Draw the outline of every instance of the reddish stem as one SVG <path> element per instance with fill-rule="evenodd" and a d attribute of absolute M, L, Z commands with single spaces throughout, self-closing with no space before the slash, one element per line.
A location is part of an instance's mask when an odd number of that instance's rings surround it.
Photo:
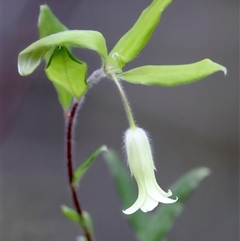
<path fill-rule="evenodd" d="M 74 103 L 69 113 L 67 120 L 66 129 L 67 127 L 67 159 L 68 177 L 69 185 L 71 190 L 73 202 L 76 210 L 79 215 L 80 219 L 83 226 L 82 229 L 83 227 L 84 234 L 87 240 L 88 241 L 92 241 L 91 235 L 90 234 L 85 224 L 83 217 L 83 213 L 81 207 L 80 202 L 78 198 L 75 186 L 72 184 L 73 176 L 73 166 L 72 149 L 73 132 L 74 126 L 74 122 L 79 104 L 79 102 L 75 102 L 77 103 Z"/>

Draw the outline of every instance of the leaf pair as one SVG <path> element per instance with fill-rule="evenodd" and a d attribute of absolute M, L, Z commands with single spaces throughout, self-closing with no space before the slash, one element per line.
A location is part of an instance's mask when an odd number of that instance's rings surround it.
<path fill-rule="evenodd" d="M 105 40 L 101 33 L 96 31 L 84 30 L 66 30 L 61 32 L 49 35 L 35 42 L 22 51 L 19 55 L 18 63 L 18 69 L 20 74 L 24 76 L 24 75 L 28 75 L 32 73 L 38 66 L 41 62 L 44 56 L 47 52 L 53 48 L 61 46 L 73 46 L 82 48 L 86 48 L 97 52 L 102 58 L 106 58 L 107 54 L 107 50 Z M 41 35 L 46 34 L 43 30 Z M 39 29 L 44 26 L 39 25 Z M 50 11 L 49 7 L 47 11 Z M 47 8 L 44 9 L 47 10 Z M 41 18 L 41 12 L 40 15 Z M 48 20 L 51 21 L 51 19 Z"/>
<path fill-rule="evenodd" d="M 164 10 L 171 2 L 171 0 L 154 0 L 142 13 L 137 21 L 131 29 L 121 38 L 107 57 L 107 71 L 111 74 L 117 74 L 118 78 L 122 79 L 130 83 L 138 84 L 151 85 L 173 86 L 176 85 L 191 83 L 206 77 L 218 71 L 223 71 L 226 75 L 226 68 L 223 66 L 213 62 L 211 60 L 207 59 L 191 64 L 168 66 L 144 66 L 130 70 L 126 72 L 121 72 L 124 65 L 134 59 L 148 42 L 161 17 L 161 15 Z"/>
<path fill-rule="evenodd" d="M 218 71 L 223 71 L 226 75 L 226 68 L 207 59 L 192 64 L 169 66 L 144 66 L 133 69 L 126 72 L 121 72 L 124 65 L 134 59 L 148 42 L 161 17 L 163 11 L 171 2 L 171 0 L 153 0 L 151 4 L 144 10 L 134 25 L 117 43 L 108 56 L 108 54 L 105 40 L 101 33 L 96 31 L 68 30 L 53 14 L 49 8 L 45 5 L 41 7 L 38 26 L 41 39 L 35 42 L 25 49 L 19 54 L 18 65 L 20 75 L 29 75 L 34 71 L 44 58 L 47 64 L 45 70 L 48 77 L 54 84 L 58 93 L 60 101 L 65 111 L 69 109 L 72 98 L 80 99 L 88 88 L 86 81 L 87 73 L 87 66 L 84 62 L 79 60 L 71 54 L 70 49 L 71 46 L 75 47 L 86 48 L 97 52 L 101 56 L 103 68 L 107 75 L 114 75 L 130 83 L 138 84 L 153 85 L 171 86 L 193 82 L 203 78 Z"/>
<path fill-rule="evenodd" d="M 90 234 L 93 238 L 94 233 L 92 220 L 90 215 L 85 211 L 84 210 L 81 217 L 75 210 L 63 205 L 61 209 L 63 213 L 66 217 L 80 225 L 83 229 L 86 227 L 90 233 Z M 95 160 L 102 152 L 106 152 L 107 151 L 107 147 L 105 146 L 101 146 L 101 147 L 94 151 L 86 161 L 77 168 L 74 172 L 72 182 L 73 187 L 77 187 L 83 176 L 88 169 Z"/>
<path fill-rule="evenodd" d="M 18 58 L 19 63 L 18 68 L 19 66 L 19 73 L 24 76 L 24 75 L 28 75 L 32 73 L 38 66 L 41 62 L 44 56 L 47 52 L 53 48 L 61 46 L 74 46 L 82 48 L 86 48 L 98 52 L 102 57 L 106 57 L 106 48 L 105 41 L 101 33 L 96 31 L 84 30 L 70 30 L 51 35 L 39 40 L 35 42 L 25 49 L 19 54 L 19 60 Z"/>
<path fill-rule="evenodd" d="M 176 85 L 191 83 L 206 77 L 218 71 L 223 71 L 226 75 L 226 68 L 223 66 L 213 62 L 211 60 L 207 59 L 191 64 L 168 66 L 144 66 L 133 69 L 126 72 L 122 72 L 122 67 L 136 57 L 144 46 L 146 45 L 159 21 L 163 11 L 171 2 L 171 0 L 154 0 L 142 13 L 137 21 L 134 25 L 118 42 L 110 53 L 107 59 L 107 68 L 110 68 L 109 73 L 114 72 L 113 74 L 117 73 L 118 78 L 122 79 L 130 83 L 138 84 L 151 85 L 173 86 Z"/>
<path fill-rule="evenodd" d="M 209 169 L 204 167 L 194 169 L 182 177 L 170 188 L 174 194 L 178 197 L 178 201 L 176 203 L 169 205 L 163 205 L 153 214 L 145 213 L 145 214 L 139 211 L 131 215 L 126 216 L 133 227 L 135 231 L 139 241 L 161 241 L 165 240 L 166 235 L 171 228 L 175 220 L 180 214 L 183 208 L 185 203 L 189 198 L 193 192 L 198 186 L 203 179 L 209 175 Z M 119 159 L 117 155 L 113 151 L 109 151 L 104 155 L 114 179 L 118 194 L 125 208 L 132 204 L 135 200 L 137 196 L 136 190 L 134 189 L 131 178 L 128 172 Z"/>
<path fill-rule="evenodd" d="M 86 224 L 86 226 L 87 230 L 89 231 L 91 236 L 93 237 L 94 235 L 93 225 L 91 217 L 86 211 L 83 211 L 82 217 L 80 217 L 78 213 L 75 210 L 68 207 L 64 205 L 62 205 L 61 208 L 62 211 L 65 216 L 72 221 L 76 222 L 80 227 L 84 228 Z"/>
<path fill-rule="evenodd" d="M 68 30 L 54 15 L 47 5 L 42 5 L 40 11 L 38 26 L 41 39 L 35 42 L 22 51 L 19 55 L 18 60 L 18 71 L 23 76 L 31 74 L 40 64 L 44 58 L 46 62 L 46 66 L 45 70 L 48 77 L 53 83 L 58 93 L 60 102 L 65 110 L 68 110 L 71 103 L 72 98 L 80 99 L 87 89 L 86 76 L 87 78 L 87 65 L 82 61 L 78 60 L 75 56 L 71 54 L 70 49 L 71 46 L 89 49 L 95 51 L 100 55 L 102 59 L 105 59 L 107 55 L 107 50 L 105 40 L 101 33 L 94 31 L 72 30 Z"/>

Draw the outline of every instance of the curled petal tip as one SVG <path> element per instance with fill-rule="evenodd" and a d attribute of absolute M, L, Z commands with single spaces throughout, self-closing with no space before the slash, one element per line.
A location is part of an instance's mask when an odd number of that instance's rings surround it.
<path fill-rule="evenodd" d="M 134 213 L 135 211 L 128 210 L 131 208 L 124 210 L 121 211 L 125 214 L 128 215 L 129 215 Z"/>
<path fill-rule="evenodd" d="M 172 196 L 172 192 L 169 188 L 167 194 L 168 197 Z"/>
<path fill-rule="evenodd" d="M 173 198 L 174 202 L 176 202 L 178 201 L 178 197 L 176 195 L 174 200 Z"/>

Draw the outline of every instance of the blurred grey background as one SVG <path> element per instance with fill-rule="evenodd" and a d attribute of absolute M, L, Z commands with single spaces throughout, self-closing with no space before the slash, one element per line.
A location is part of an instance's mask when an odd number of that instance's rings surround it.
<path fill-rule="evenodd" d="M 213 173 L 200 186 L 188 202 L 181 216 L 177 220 L 167 239 L 181 241 L 212 241 L 239 240 L 239 132 L 238 128 L 239 94 L 239 2 L 235 0 L 175 0 L 164 13 L 161 21 L 149 43 L 135 60 L 126 66 L 126 69 L 148 64 L 185 64 L 208 58 L 227 67 L 229 72 L 226 77 L 219 72 L 197 83 L 171 88 L 159 87 L 148 87 L 123 83 L 138 124 L 149 132 L 153 141 L 155 160 L 158 171 L 157 178 L 161 186 L 166 189 L 175 181 L 192 168 L 203 166 L 209 167 Z M 62 22 L 70 29 L 89 29 L 101 31 L 106 38 L 109 51 L 121 36 L 132 26 L 141 12 L 152 1 L 148 0 L 71 0 L 67 1 L 57 0 L 4 0 L 2 4 L 2 90 L 1 95 L 3 108 L 1 112 L 2 130 L 2 195 L 3 203 L 2 216 L 3 220 L 2 235 L 4 241 L 23 241 L 32 240 L 59 241 L 74 240 L 79 233 L 79 229 L 60 213 L 60 204 L 72 205 L 68 188 L 64 152 L 64 122 L 61 109 L 54 89 L 45 76 L 42 65 L 31 76 L 23 78 L 17 74 L 17 56 L 20 51 L 38 38 L 37 22 L 39 11 L 39 5 L 47 3 Z M 103 144 L 118 151 L 123 161 L 122 146 L 122 136 L 127 127 L 127 122 L 122 104 L 116 88 L 109 80 L 103 80 L 89 91 L 84 105 L 78 117 L 75 144 L 75 164 L 79 165 L 94 150 Z M 109 241 L 136 240 L 122 212 L 123 207 L 118 198 L 106 164 L 101 156 L 96 162 L 84 178 L 79 192 L 83 207 L 91 213 L 96 229 L 97 241 Z M 100 66 L 100 59 L 94 52 L 83 50 L 76 50 L 76 55 L 89 64 L 89 74 Z"/>

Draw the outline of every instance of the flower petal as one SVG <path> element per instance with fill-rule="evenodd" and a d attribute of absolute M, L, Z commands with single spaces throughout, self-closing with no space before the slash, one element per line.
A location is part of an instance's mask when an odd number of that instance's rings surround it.
<path fill-rule="evenodd" d="M 145 179 L 145 186 L 147 191 L 148 189 L 148 193 L 153 197 L 160 195 L 165 197 L 169 197 L 173 195 L 172 194 L 171 190 L 168 190 L 168 192 L 165 192 L 158 184 L 154 176 L 154 180 L 150 179 Z"/>
<path fill-rule="evenodd" d="M 123 210 L 123 214 L 124 213 L 128 215 L 131 214 L 135 212 L 139 209 L 140 209 L 143 204 L 145 200 L 146 192 L 145 188 L 141 180 L 137 179 L 136 179 L 138 186 L 138 197 L 134 204 L 129 208 L 125 210 Z"/>
<path fill-rule="evenodd" d="M 176 199 L 172 199 L 166 196 L 162 195 L 162 193 L 157 189 L 153 186 L 149 185 L 146 190 L 147 190 L 148 195 L 152 196 L 151 197 L 159 202 L 168 204 L 169 203 L 173 203 L 177 201 L 178 200 L 177 196 Z M 162 189 L 159 186 L 157 187 L 160 189 Z M 170 189 L 169 191 L 171 192 Z"/>
<path fill-rule="evenodd" d="M 153 197 L 158 194 L 153 194 L 157 192 L 158 193 L 162 196 L 169 197 L 173 194 L 172 193 L 169 189 L 168 192 L 165 192 L 158 184 L 155 177 L 154 169 L 153 169 L 150 167 L 146 166 L 145 171 L 145 176 L 144 181 L 146 190 L 148 190 L 150 195 Z"/>
<path fill-rule="evenodd" d="M 143 205 L 141 206 L 141 210 L 144 212 L 148 212 L 153 210 L 158 204 L 158 201 L 157 201 L 150 196 L 148 195 L 146 195 Z"/>

